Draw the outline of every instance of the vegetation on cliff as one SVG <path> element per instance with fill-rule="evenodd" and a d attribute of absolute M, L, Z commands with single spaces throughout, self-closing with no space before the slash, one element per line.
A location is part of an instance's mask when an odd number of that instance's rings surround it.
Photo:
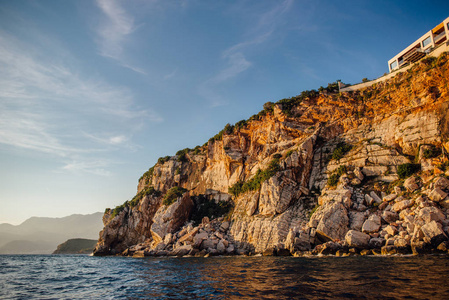
<path fill-rule="evenodd" d="M 140 178 L 136 198 L 115 209 L 105 222 L 117 217 L 105 231 L 103 241 L 117 233 L 131 232 L 114 245 L 114 250 L 121 251 L 135 239 L 146 240 L 141 246 L 153 253 L 174 253 L 184 247 L 190 251 L 207 251 L 211 253 L 247 253 L 251 251 L 261 252 L 274 245 L 283 245 L 292 251 L 314 247 L 321 252 L 321 244 L 332 241 L 332 247 L 349 250 L 340 242 L 346 240 L 348 244 L 357 245 L 358 238 L 364 241 L 364 248 L 371 241 L 376 249 L 385 245 L 389 238 L 394 238 L 388 243 L 406 243 L 409 247 L 413 238 L 422 243 L 423 233 L 416 237 L 407 222 L 418 228 L 426 223 L 416 218 L 426 206 L 436 207 L 445 215 L 438 220 L 447 220 L 446 201 L 449 185 L 435 186 L 439 175 L 445 178 L 449 163 L 446 156 L 449 135 L 448 108 L 448 59 L 446 54 L 438 58 L 425 60 L 391 79 L 354 92 L 338 93 L 336 82 L 325 88 L 303 92 L 298 96 L 265 103 L 260 113 L 233 125 L 229 124 L 203 146 L 179 151 L 175 155 L 162 158 Z M 153 196 L 149 208 L 136 207 L 148 192 Z M 214 220 L 214 229 L 202 221 L 205 216 Z M 129 214 L 117 216 L 125 207 L 129 207 Z M 225 215 L 231 223 L 222 227 Z M 408 218 L 396 223 L 400 214 Z M 445 221 L 440 221 L 446 234 Z M 189 194 L 179 199 L 189 189 Z M 172 211 L 173 216 L 163 215 Z"/>
<path fill-rule="evenodd" d="M 253 177 L 247 181 L 239 181 L 234 184 L 228 188 L 228 193 L 229 193 L 237 197 L 239 195 L 246 192 L 251 191 L 259 190 L 263 182 L 267 180 L 276 174 L 280 170 L 279 161 L 282 156 L 279 154 L 275 154 L 269 165 L 267 169 L 263 170 L 263 171 L 259 169 Z"/>

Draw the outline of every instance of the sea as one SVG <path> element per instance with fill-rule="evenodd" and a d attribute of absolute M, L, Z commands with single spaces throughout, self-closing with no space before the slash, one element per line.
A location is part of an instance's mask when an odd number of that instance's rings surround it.
<path fill-rule="evenodd" d="M 449 299 L 449 257 L 436 255 L 416 256 L 291 257 L 217 257 L 199 258 L 189 257 L 179 258 L 173 257 L 167 258 L 94 257 L 83 255 L 0 255 L 0 299 L 343 299 L 347 298 L 362 299 Z"/>

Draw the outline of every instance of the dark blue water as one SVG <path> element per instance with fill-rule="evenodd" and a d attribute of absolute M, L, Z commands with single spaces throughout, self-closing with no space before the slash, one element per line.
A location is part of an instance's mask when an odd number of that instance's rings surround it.
<path fill-rule="evenodd" d="M 368 299 L 449 299 L 449 256 L 400 257 L 316 257 L 312 258 L 252 257 L 171 258 L 148 258 L 138 259 L 118 257 L 103 257 L 48 255 L 0 255 L 0 299 L 176 299 L 332 299 L 345 298 Z"/>

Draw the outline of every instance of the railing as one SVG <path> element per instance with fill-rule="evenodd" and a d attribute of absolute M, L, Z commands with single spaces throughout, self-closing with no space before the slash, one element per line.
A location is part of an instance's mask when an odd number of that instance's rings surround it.
<path fill-rule="evenodd" d="M 445 31 L 443 31 L 443 32 L 434 37 L 434 42 L 436 43 L 445 36 Z"/>

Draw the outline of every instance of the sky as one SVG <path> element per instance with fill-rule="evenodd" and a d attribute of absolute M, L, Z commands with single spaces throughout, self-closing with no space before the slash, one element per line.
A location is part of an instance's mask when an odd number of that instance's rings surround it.
<path fill-rule="evenodd" d="M 31 216 L 61 217 L 77 213 L 88 214 L 121 204 L 135 195 L 139 177 L 162 156 L 173 155 L 180 149 L 202 145 L 228 123 L 232 124 L 259 112 L 264 102 L 273 102 L 300 94 L 304 90 L 317 89 L 339 79 L 346 83 L 358 83 L 364 78 L 374 79 L 388 72 L 387 61 L 404 48 L 449 16 L 449 1 L 358 1 L 248 0 L 126 0 L 40 0 L 0 0 L 0 223 L 19 224 Z"/>

